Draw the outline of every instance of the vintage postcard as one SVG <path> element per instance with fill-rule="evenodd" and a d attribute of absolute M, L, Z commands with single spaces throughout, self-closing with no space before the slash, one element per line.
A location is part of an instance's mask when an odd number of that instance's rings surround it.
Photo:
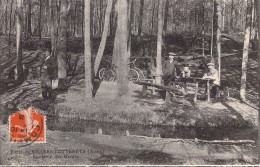
<path fill-rule="evenodd" d="M 31 166 L 54 165 L 129 165 L 186 165 L 259 165 L 258 149 L 259 103 L 259 33 L 260 25 L 259 0 L 83 0 L 0 0 L 0 95 L 0 165 L 27 165 Z"/>

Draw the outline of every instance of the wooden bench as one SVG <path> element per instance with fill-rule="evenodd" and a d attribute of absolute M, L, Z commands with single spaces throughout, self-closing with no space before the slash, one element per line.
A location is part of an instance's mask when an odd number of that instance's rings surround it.
<path fill-rule="evenodd" d="M 155 92 L 155 87 L 154 87 L 147 84 L 143 84 L 142 93 L 143 97 L 144 96 L 147 94 L 147 90 L 149 90 L 148 88 L 149 85 L 151 87 L 151 92 L 154 96 Z M 143 81 L 155 84 L 155 80 L 153 79 L 144 79 L 141 81 Z"/>
<path fill-rule="evenodd" d="M 147 92 L 147 87 L 150 86 L 158 89 L 167 91 L 167 92 L 176 94 L 177 95 L 183 96 L 184 94 L 183 92 L 176 88 L 175 88 L 168 86 L 166 86 L 153 83 L 155 82 L 141 81 L 134 81 L 133 83 L 140 85 L 144 85 L 143 86 L 142 94 L 145 95 Z"/>

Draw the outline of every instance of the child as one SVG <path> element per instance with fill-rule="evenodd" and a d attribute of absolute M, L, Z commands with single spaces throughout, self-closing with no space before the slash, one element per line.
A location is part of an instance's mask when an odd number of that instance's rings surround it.
<path fill-rule="evenodd" d="M 184 67 L 182 72 L 181 73 L 181 77 L 184 78 L 189 78 L 191 76 L 191 72 L 189 68 L 190 67 L 185 66 L 187 67 Z"/>

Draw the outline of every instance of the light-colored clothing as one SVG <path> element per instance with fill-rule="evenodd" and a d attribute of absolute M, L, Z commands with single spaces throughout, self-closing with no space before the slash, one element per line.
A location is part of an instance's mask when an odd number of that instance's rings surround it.
<path fill-rule="evenodd" d="M 218 73 L 218 70 L 214 69 L 210 70 L 212 71 L 208 71 L 207 74 L 206 72 L 202 78 L 205 79 L 214 79 L 213 84 L 218 85 L 219 87 L 220 83 L 219 77 Z"/>

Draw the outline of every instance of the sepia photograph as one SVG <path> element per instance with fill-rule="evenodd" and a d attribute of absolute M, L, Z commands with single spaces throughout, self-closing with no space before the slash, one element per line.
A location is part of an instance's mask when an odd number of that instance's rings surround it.
<path fill-rule="evenodd" d="M 0 166 L 40 166 L 45 165 L 50 166 L 61 165 L 65 166 L 116 165 L 132 166 L 157 165 L 179 166 L 202 165 L 251 165 L 259 166 L 259 138 L 260 50 L 260 0 L 255 0 L 0 0 L 0 154 Z"/>

